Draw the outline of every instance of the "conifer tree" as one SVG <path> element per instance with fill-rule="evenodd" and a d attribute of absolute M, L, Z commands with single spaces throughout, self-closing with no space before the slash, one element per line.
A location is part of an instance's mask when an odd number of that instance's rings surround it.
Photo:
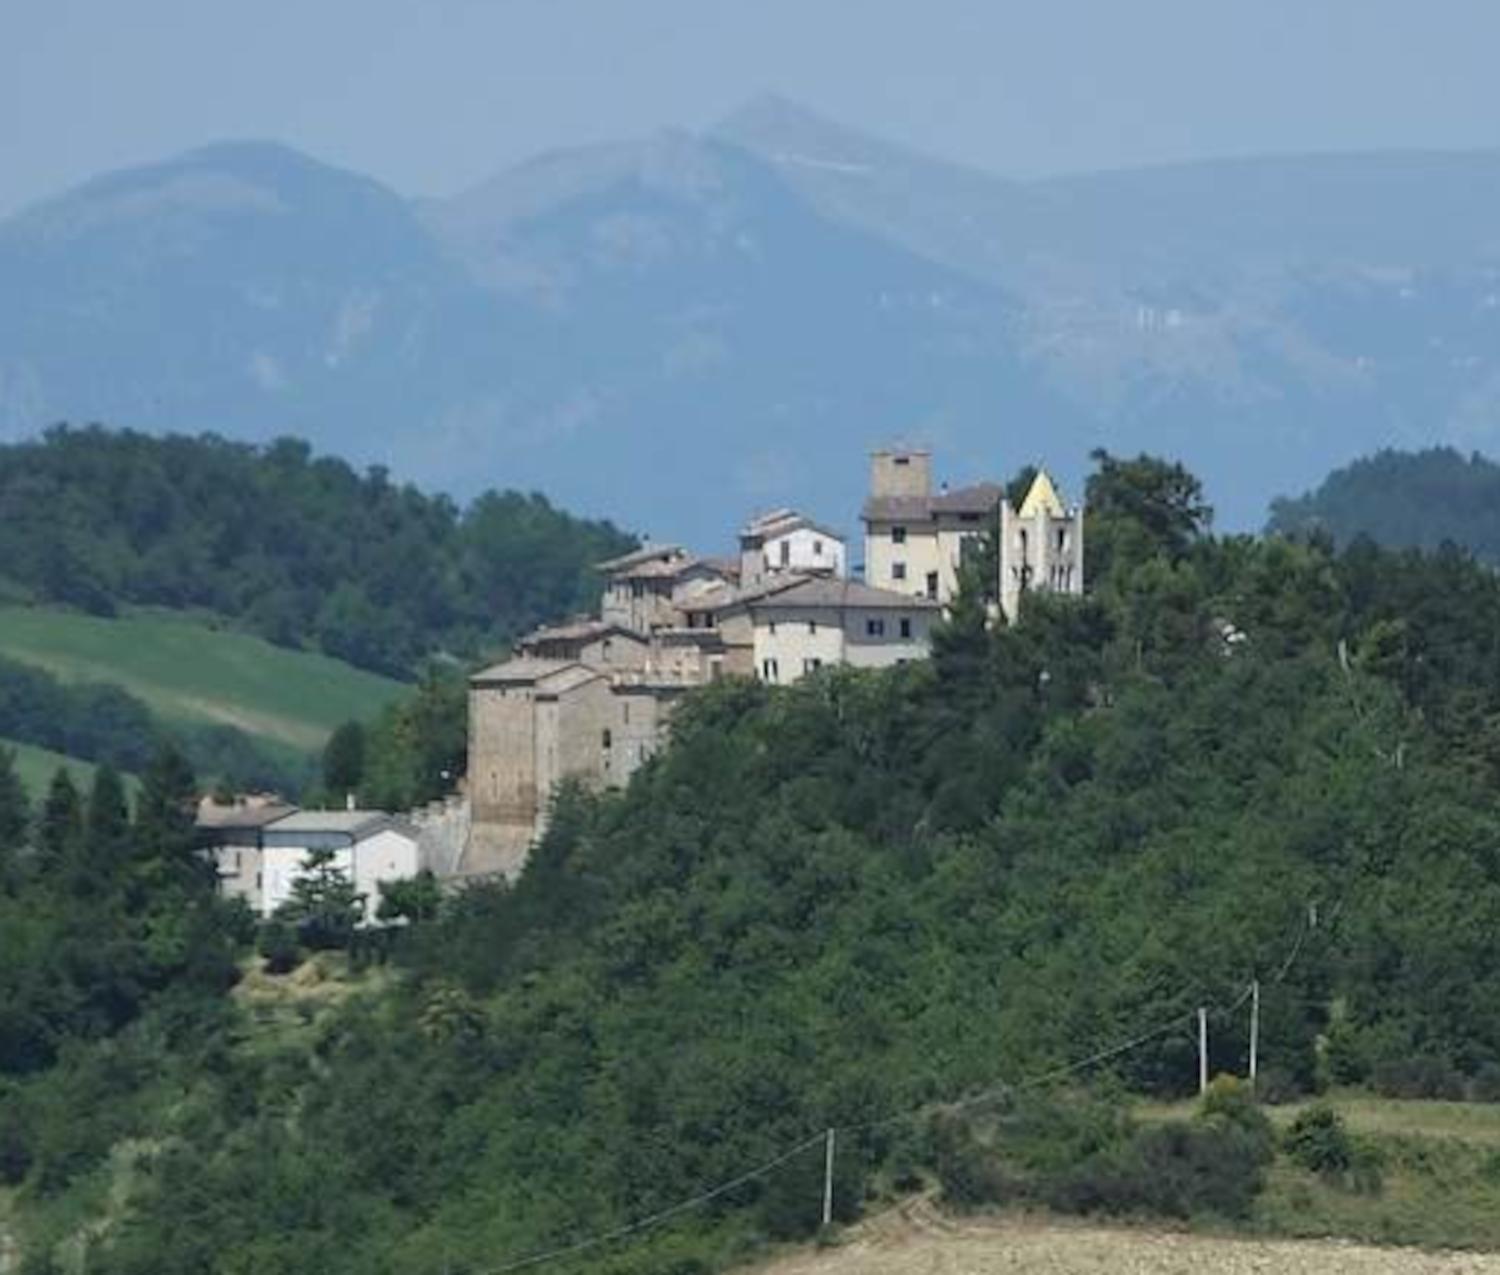
<path fill-rule="evenodd" d="M 100 766 L 96 772 L 88 803 L 84 838 L 91 870 L 101 885 L 113 881 L 130 856 L 131 834 L 125 789 L 118 773 L 107 764 Z"/>
<path fill-rule="evenodd" d="M 83 810 L 80 796 L 67 769 L 60 766 L 55 773 L 39 814 L 36 837 L 41 869 L 45 875 L 56 878 L 71 871 L 82 849 L 83 835 Z"/>
<path fill-rule="evenodd" d="M 29 803 L 15 768 L 13 751 L 0 748 L 0 889 L 15 871 L 30 821 Z"/>

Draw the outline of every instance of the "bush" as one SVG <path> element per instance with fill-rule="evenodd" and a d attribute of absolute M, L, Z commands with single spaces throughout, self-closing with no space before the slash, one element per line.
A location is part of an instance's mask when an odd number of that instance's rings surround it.
<path fill-rule="evenodd" d="M 1331 1108 L 1319 1103 L 1298 1115 L 1284 1135 L 1283 1146 L 1289 1157 L 1302 1168 L 1324 1175 L 1338 1174 L 1347 1171 L 1354 1162 L 1354 1148 L 1341 1117 Z"/>
<path fill-rule="evenodd" d="M 1207 1125 L 1227 1130 L 1236 1130 L 1243 1134 L 1255 1150 L 1260 1163 L 1267 1164 L 1274 1158 L 1275 1132 L 1269 1120 L 1256 1104 L 1247 1084 L 1232 1076 L 1220 1075 L 1214 1079 L 1200 1103 L 1197 1119 Z"/>
<path fill-rule="evenodd" d="M 1093 1157 L 1046 1185 L 1044 1201 L 1061 1212 L 1139 1214 L 1185 1219 L 1205 1214 L 1231 1218 L 1246 1217 L 1263 1182 L 1264 1151 L 1253 1136 L 1230 1124 L 1171 1122 L 1143 1129 L 1124 1146 Z"/>
<path fill-rule="evenodd" d="M 1272 1067 L 1262 1071 L 1256 1081 L 1255 1096 L 1258 1101 L 1266 1105 L 1277 1106 L 1297 1100 L 1304 1093 L 1293 1073 L 1282 1068 Z"/>
<path fill-rule="evenodd" d="M 1373 1072 L 1373 1088 L 1382 1096 L 1404 1099 L 1428 1099 L 1461 1100 L 1464 1096 L 1464 1082 L 1460 1074 L 1444 1060 L 1428 1055 L 1388 1060 L 1376 1065 Z"/>
<path fill-rule="evenodd" d="M 265 963 L 265 972 L 274 975 L 283 975 L 296 968 L 302 958 L 302 952 L 295 929 L 283 921 L 271 920 L 262 926 L 258 937 L 257 948 Z"/>
<path fill-rule="evenodd" d="M 1492 1061 L 1483 1064 L 1477 1069 L 1468 1086 L 1469 1096 L 1472 1101 L 1487 1103 L 1500 1102 L 1500 1063 Z"/>

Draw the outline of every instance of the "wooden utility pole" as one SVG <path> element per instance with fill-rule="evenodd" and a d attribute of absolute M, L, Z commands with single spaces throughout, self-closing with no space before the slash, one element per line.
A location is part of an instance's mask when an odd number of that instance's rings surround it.
<path fill-rule="evenodd" d="M 824 1192 L 823 1197 L 823 1214 L 822 1223 L 825 1228 L 831 1226 L 833 1218 L 833 1181 L 835 1150 L 835 1129 L 829 1128 L 826 1136 Z"/>
<path fill-rule="evenodd" d="M 1199 1071 L 1200 1095 L 1206 1092 L 1208 1087 L 1208 1054 L 1207 1011 L 1206 1007 L 1200 1007 L 1198 1011 L 1199 1043 Z"/>
<path fill-rule="evenodd" d="M 1249 1084 L 1252 1097 L 1255 1092 L 1258 1068 L 1258 1050 L 1260 1003 L 1260 987 L 1259 980 L 1252 980 L 1251 994 L 1251 1012 L 1249 1046 Z"/>

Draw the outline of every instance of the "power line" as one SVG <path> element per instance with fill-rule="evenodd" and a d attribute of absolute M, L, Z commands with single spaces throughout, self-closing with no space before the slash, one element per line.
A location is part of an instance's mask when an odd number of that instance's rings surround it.
<path fill-rule="evenodd" d="M 819 1133 L 797 1145 L 781 1155 L 727 1182 L 652 1214 L 594 1236 L 528 1255 L 484 1271 L 479 1275 L 500 1275 L 579 1253 L 622 1238 L 659 1224 L 672 1217 L 703 1205 L 774 1170 L 810 1148 L 825 1141 L 826 1133 Z"/>

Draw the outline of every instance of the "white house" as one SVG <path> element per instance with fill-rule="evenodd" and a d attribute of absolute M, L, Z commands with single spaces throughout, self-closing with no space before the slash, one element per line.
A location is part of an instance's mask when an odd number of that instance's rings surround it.
<path fill-rule="evenodd" d="M 753 588 L 769 575 L 779 572 L 823 575 L 839 578 L 847 576 L 847 551 L 844 539 L 830 528 L 792 510 L 779 509 L 753 519 L 740 531 L 740 586 Z"/>
<path fill-rule="evenodd" d="M 348 873 L 356 891 L 364 897 L 365 924 L 374 923 L 380 899 L 379 884 L 414 877 L 421 869 L 418 839 L 415 831 L 383 811 L 298 811 L 268 824 L 261 831 L 261 880 L 257 898 L 248 900 L 261 917 L 268 917 L 291 898 L 293 884 L 302 874 L 310 850 L 333 849 L 335 865 Z"/>

